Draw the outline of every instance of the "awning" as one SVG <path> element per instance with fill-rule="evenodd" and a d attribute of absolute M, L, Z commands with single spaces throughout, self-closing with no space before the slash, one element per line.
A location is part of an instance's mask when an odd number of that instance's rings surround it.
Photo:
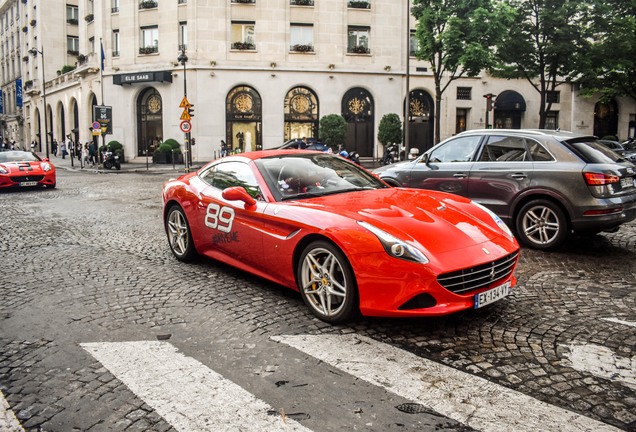
<path fill-rule="evenodd" d="M 521 112 L 526 111 L 526 104 L 524 98 L 520 94 L 515 91 L 508 90 L 501 93 L 495 98 L 495 105 L 494 109 L 500 111 L 519 111 Z"/>

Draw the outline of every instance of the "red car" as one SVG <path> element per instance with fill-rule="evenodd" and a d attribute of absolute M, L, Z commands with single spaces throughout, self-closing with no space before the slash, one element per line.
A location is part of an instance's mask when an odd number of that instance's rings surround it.
<path fill-rule="evenodd" d="M 54 166 L 48 159 L 42 159 L 36 154 L 31 152 L 14 150 L 0 151 L 0 188 L 19 187 L 44 186 L 52 188 L 56 187 L 56 171 Z"/>
<path fill-rule="evenodd" d="M 269 150 L 226 157 L 209 163 L 197 171 L 166 182 L 163 189 L 163 217 L 169 244 L 176 259 L 187 261 L 200 254 L 226 263 L 298 291 L 311 311 L 322 320 L 333 323 L 349 320 L 359 312 L 367 316 L 407 317 L 448 314 L 465 309 L 481 307 L 505 297 L 516 283 L 514 272 L 519 256 L 519 246 L 508 228 L 494 213 L 468 199 L 448 193 L 391 187 L 369 172 L 337 155 L 311 151 Z"/>

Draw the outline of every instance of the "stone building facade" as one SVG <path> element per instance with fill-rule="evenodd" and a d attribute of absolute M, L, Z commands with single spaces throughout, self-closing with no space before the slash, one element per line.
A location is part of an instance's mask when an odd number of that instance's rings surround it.
<path fill-rule="evenodd" d="M 377 140 L 378 125 L 385 114 L 396 113 L 403 119 L 407 81 L 410 89 L 409 145 L 424 150 L 433 145 L 434 83 L 428 65 L 408 54 L 413 42 L 409 30 L 415 27 L 414 17 L 407 17 L 407 1 L 385 0 L 67 0 L 61 4 L 48 0 L 0 0 L 3 30 L 8 11 L 12 9 L 18 28 L 28 27 L 10 53 L 14 63 L 17 59 L 24 90 L 22 112 L 22 141 L 38 140 L 42 152 L 46 147 L 41 137 L 58 140 L 70 135 L 75 141 L 116 140 L 124 145 L 127 160 L 151 155 L 160 142 L 171 137 L 183 144 L 186 129 L 197 142 L 192 148 L 192 160 L 204 161 L 219 154 L 221 140 L 242 151 L 278 146 L 289 138 L 317 136 L 319 119 L 328 114 L 342 114 L 347 122 L 346 147 L 365 156 L 381 157 L 383 147 Z M 528 82 L 496 79 L 485 75 L 454 81 L 443 96 L 440 113 L 442 139 L 466 129 L 493 127 L 534 128 L 539 124 L 539 95 Z M 598 100 L 582 98 L 574 85 L 564 84 L 551 97 L 553 101 L 549 127 L 602 135 L 633 136 L 636 108 L 633 100 L 619 99 L 608 105 L 598 104 Z M 101 138 L 92 131 L 95 106 L 111 107 L 110 133 Z M 15 66 L 3 55 L 3 100 L 12 99 L 10 76 Z M 486 94 L 496 94 L 494 111 L 487 111 Z M 193 117 L 181 106 L 184 98 L 192 105 Z M 29 54 L 35 47 L 37 56 Z"/>

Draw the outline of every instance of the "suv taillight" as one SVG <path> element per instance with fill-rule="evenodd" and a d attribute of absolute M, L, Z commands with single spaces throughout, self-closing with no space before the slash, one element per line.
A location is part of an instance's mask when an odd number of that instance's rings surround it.
<path fill-rule="evenodd" d="M 585 181 L 588 186 L 601 186 L 620 182 L 620 177 L 613 175 L 598 173 L 584 172 L 583 174 Z"/>

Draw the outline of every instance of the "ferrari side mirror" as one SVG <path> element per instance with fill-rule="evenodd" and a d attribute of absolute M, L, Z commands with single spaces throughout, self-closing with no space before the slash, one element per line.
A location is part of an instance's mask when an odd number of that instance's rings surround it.
<path fill-rule="evenodd" d="M 223 198 L 230 201 L 243 201 L 245 204 L 245 210 L 255 209 L 256 205 L 256 200 L 248 194 L 244 188 L 239 186 L 235 186 L 223 190 L 222 195 Z"/>

